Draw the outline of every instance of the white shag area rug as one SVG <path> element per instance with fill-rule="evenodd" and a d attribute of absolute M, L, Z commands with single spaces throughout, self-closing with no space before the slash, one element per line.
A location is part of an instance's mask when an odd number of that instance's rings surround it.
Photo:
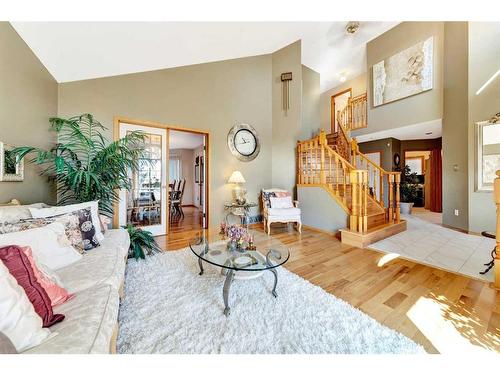
<path fill-rule="evenodd" d="M 231 315 L 227 318 L 223 313 L 224 305 L 222 295 L 223 278 L 220 274 L 220 269 L 204 263 L 205 273 L 200 277 L 196 256 L 188 249 L 158 254 L 137 262 L 133 260 L 128 262 L 125 284 L 125 297 L 122 301 L 119 318 L 118 353 L 259 353 L 347 353 L 425 353 L 423 348 L 403 335 L 382 325 L 359 310 L 283 268 L 278 268 L 278 299 L 272 296 L 273 275 L 267 270 L 261 278 L 246 280 L 233 280 L 229 300 Z"/>

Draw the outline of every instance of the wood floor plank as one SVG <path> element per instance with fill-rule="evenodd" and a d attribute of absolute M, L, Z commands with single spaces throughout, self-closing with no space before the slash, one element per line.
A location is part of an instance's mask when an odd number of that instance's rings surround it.
<path fill-rule="evenodd" d="M 334 236 L 304 228 L 301 235 L 293 229 L 277 225 L 272 228 L 271 237 L 281 241 L 289 247 L 291 255 L 285 266 L 289 271 L 293 272 L 363 311 L 383 324 L 404 334 L 422 345 L 430 353 L 453 353 L 457 345 L 469 345 L 500 353 L 500 291 L 492 289 L 489 284 L 460 275 L 399 258 L 389 259 L 383 253 L 344 245 Z M 166 237 L 158 237 L 157 241 L 165 251 L 185 248 L 196 231 L 192 230 L 177 230 Z M 207 233 L 216 240 L 218 231 L 215 227 Z M 262 223 L 251 227 L 262 232 Z"/>

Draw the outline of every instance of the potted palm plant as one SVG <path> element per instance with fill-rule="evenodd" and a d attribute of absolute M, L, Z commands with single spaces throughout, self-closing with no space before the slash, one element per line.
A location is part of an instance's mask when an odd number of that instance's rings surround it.
<path fill-rule="evenodd" d="M 32 155 L 28 161 L 43 167 L 41 174 L 48 176 L 49 180 L 56 184 L 58 197 L 58 205 L 99 200 L 99 212 L 110 218 L 113 214 L 113 205 L 119 201 L 119 189 L 130 189 L 129 171 L 138 169 L 140 157 L 142 155 L 145 136 L 142 132 L 137 131 L 131 132 L 121 139 L 111 142 L 103 134 L 107 129 L 90 114 L 84 114 L 67 119 L 55 117 L 49 119 L 52 129 L 57 133 L 57 142 L 51 149 L 47 150 L 29 146 L 17 147 L 12 152 L 17 154 L 21 158 Z M 137 258 L 156 250 L 154 240 L 149 232 L 145 231 L 138 233 L 128 228 L 131 239 L 131 255 Z"/>
<path fill-rule="evenodd" d="M 400 192 L 401 196 L 400 209 L 401 214 L 411 214 L 414 203 L 417 197 L 418 178 L 416 172 L 411 172 L 410 166 L 406 165 L 403 170 L 402 180 L 400 184 Z"/>

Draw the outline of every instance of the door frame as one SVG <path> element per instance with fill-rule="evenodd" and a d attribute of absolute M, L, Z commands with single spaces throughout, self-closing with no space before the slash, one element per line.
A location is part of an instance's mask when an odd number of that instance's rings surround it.
<path fill-rule="evenodd" d="M 350 87 L 346 89 L 336 93 L 337 94 L 332 95 L 330 99 L 331 109 L 331 132 L 332 134 L 336 132 L 337 125 L 335 122 L 335 98 L 339 96 L 343 95 L 349 92 L 350 94 L 350 98 L 352 98 L 352 87 Z"/>
<path fill-rule="evenodd" d="M 203 129 L 196 129 L 183 127 L 179 125 L 170 124 L 166 124 L 154 121 L 134 119 L 123 116 L 114 116 L 113 121 L 113 140 L 115 141 L 120 138 L 120 123 L 123 123 L 154 128 L 167 129 L 167 146 L 165 151 L 167 163 L 166 169 L 167 177 L 169 174 L 169 165 L 168 161 L 170 156 L 169 143 L 169 130 L 182 131 L 192 133 L 201 134 L 205 136 L 206 145 L 205 156 L 205 167 L 206 173 L 204 177 L 205 189 L 205 194 L 206 228 L 210 228 L 209 221 L 210 217 L 209 212 L 210 202 L 209 198 L 210 194 L 210 167 L 210 131 Z M 113 207 L 114 211 L 113 216 L 113 228 L 119 228 L 119 202 L 116 202 Z M 165 235 L 168 235 L 170 229 L 168 212 L 167 214 L 167 219 L 165 223 L 166 227 Z M 166 204 L 167 210 L 169 205 L 169 195 L 167 191 L 166 198 Z"/>

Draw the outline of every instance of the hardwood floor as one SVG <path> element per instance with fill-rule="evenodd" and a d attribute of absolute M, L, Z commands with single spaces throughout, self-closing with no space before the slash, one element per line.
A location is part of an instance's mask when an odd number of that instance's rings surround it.
<path fill-rule="evenodd" d="M 398 331 L 424 346 L 429 353 L 454 353 L 483 348 L 492 351 L 500 352 L 500 291 L 492 289 L 488 284 L 456 274 L 395 257 L 396 254 L 385 254 L 341 244 L 334 236 L 304 228 L 302 235 L 291 229 L 275 225 L 271 235 L 289 246 L 291 253 L 290 260 L 285 264 L 286 268 L 363 311 L 381 323 Z M 157 241 L 165 251 L 185 248 L 196 230 L 190 229 L 186 231 L 172 232 L 169 237 L 158 237 Z M 254 225 L 253 229 L 262 231 L 262 225 Z M 216 237 L 217 230 L 210 230 L 210 235 Z"/>

